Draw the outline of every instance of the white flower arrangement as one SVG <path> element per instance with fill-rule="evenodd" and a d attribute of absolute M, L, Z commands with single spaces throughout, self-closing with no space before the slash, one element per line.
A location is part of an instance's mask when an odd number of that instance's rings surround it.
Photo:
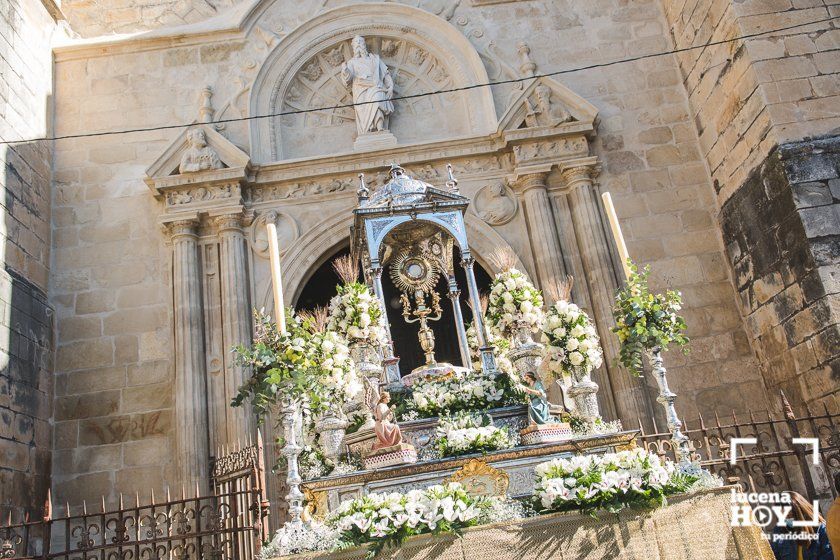
<path fill-rule="evenodd" d="M 507 428 L 494 426 L 490 417 L 486 415 L 470 414 L 461 413 L 451 417 L 444 417 L 440 419 L 436 432 L 436 445 L 442 457 L 446 457 L 478 452 L 485 452 L 508 448 L 513 445 Z"/>
<path fill-rule="evenodd" d="M 580 437 L 613 434 L 622 431 L 623 427 L 620 420 L 616 420 L 607 422 L 599 417 L 591 423 L 585 421 L 579 418 L 575 418 L 571 421 L 572 429 L 575 435 Z"/>
<path fill-rule="evenodd" d="M 326 329 L 342 333 L 350 343 L 357 342 L 366 343 L 378 347 L 385 343 L 386 339 L 385 330 L 380 323 L 380 319 L 382 311 L 379 301 L 366 285 L 358 282 L 338 286 L 338 293 L 331 300 L 329 306 L 329 321 Z"/>
<path fill-rule="evenodd" d="M 308 552 L 328 551 L 338 547 L 338 530 L 316 521 L 312 521 L 306 524 L 295 526 L 287 523 L 278 530 L 269 544 L 261 549 L 260 558 L 266 560 L 273 558 Z"/>
<path fill-rule="evenodd" d="M 558 458 L 535 466 L 536 480 L 535 496 L 542 511 L 561 511 L 575 509 L 590 511 L 601 509 L 615 512 L 625 507 L 635 505 L 652 507 L 664 505 L 666 495 L 687 491 L 698 477 L 679 472 L 675 464 L 669 460 L 662 461 L 658 456 L 640 448 L 601 455 L 577 455 L 568 459 Z"/>
<path fill-rule="evenodd" d="M 545 317 L 541 328 L 543 342 L 547 345 L 546 354 L 548 370 L 556 376 L 573 376 L 577 373 L 587 373 L 601 366 L 603 358 L 600 342 L 595 329 L 586 313 L 575 304 L 564 300 L 558 300 L 549 310 Z"/>
<path fill-rule="evenodd" d="M 333 398 L 333 402 L 348 402 L 360 394 L 364 387 L 361 379 L 357 374 L 354 363 L 351 359 L 347 341 L 342 335 L 334 331 L 328 330 L 323 332 L 315 333 L 313 337 L 313 345 L 317 354 L 316 363 L 321 372 L 321 381 Z"/>
<path fill-rule="evenodd" d="M 410 536 L 425 533 L 455 532 L 478 523 L 483 514 L 494 503 L 487 498 L 472 496 L 457 482 L 404 493 L 372 493 L 353 500 L 342 502 L 336 512 L 330 516 L 328 523 L 337 529 L 343 542 L 350 544 L 374 543 L 373 552 L 377 552 L 387 545 L 400 543 Z"/>
<path fill-rule="evenodd" d="M 541 293 L 530 281 L 525 274 L 514 268 L 510 268 L 496 275 L 492 282 L 487 313 L 487 318 L 489 325 L 499 337 L 512 337 L 519 326 L 528 326 L 533 331 L 539 328 L 543 321 L 543 298 Z"/>
<path fill-rule="evenodd" d="M 409 410 L 416 410 L 421 418 L 432 417 L 459 410 L 476 410 L 496 407 L 501 405 L 505 396 L 504 387 L 497 381 L 485 376 L 480 372 L 457 370 L 442 376 L 431 377 L 416 381 L 412 386 L 412 393 L 409 402 Z"/>

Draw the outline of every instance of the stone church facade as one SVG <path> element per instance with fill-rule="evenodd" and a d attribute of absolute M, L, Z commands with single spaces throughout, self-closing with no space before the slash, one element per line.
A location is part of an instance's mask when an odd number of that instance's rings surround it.
<path fill-rule="evenodd" d="M 443 186 L 449 164 L 472 205 L 466 223 L 477 262 L 491 275 L 493 250 L 508 247 L 539 287 L 573 274 L 573 298 L 594 316 L 608 359 L 596 375 L 603 414 L 632 428 L 658 414 L 652 380 L 632 377 L 615 363 L 618 342 L 610 333 L 612 296 L 624 278 L 599 196 L 611 192 L 632 258 L 652 267 L 652 286 L 681 290 L 692 344 L 688 356 L 672 351 L 665 357 L 682 416 L 773 409 L 780 389 L 795 403 L 838 405 L 840 204 L 840 33 L 836 10 L 816 1 L 648 0 L 418 0 L 380 3 L 337 0 L 135 1 L 96 11 L 87 2 L 15 1 L 3 16 L 2 139 L 83 136 L 3 146 L 5 205 L 2 352 L 7 361 L 0 375 L 0 505 L 37 511 L 49 486 L 56 501 L 72 503 L 186 483 L 205 484 L 210 456 L 257 431 L 253 417 L 227 405 L 245 374 L 233 361 L 230 347 L 250 340 L 252 308 L 272 308 L 265 223 L 274 222 L 280 234 L 286 303 L 294 304 L 320 267 L 348 245 L 359 172 L 374 189 L 394 161 L 425 182 Z M 389 121 L 390 144 L 359 145 L 350 91 L 339 75 L 358 34 L 391 71 L 396 97 Z M 808 27 L 661 56 L 655 54 L 813 21 Z M 590 66 L 550 78 L 534 75 Z M 122 134 L 84 135 L 126 129 L 149 129 Z"/>

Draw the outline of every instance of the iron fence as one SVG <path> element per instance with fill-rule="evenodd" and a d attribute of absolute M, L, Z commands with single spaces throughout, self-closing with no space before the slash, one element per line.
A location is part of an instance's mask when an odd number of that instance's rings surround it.
<path fill-rule="evenodd" d="M 258 437 L 257 443 L 221 453 L 219 459 L 212 462 L 211 493 L 201 496 L 197 487 L 190 492 L 182 488 L 180 496 L 172 497 L 168 491 L 164 500 L 158 501 L 152 491 L 146 504 L 137 493 L 128 502 L 120 495 L 118 508 L 108 511 L 104 497 L 94 511 L 84 502 L 79 513 L 72 513 L 68 504 L 62 515 L 53 516 L 49 495 L 42 519 L 14 521 L 10 513 L 4 523 L 0 524 L 0 558 L 19 560 L 205 560 L 251 560 L 257 557 L 267 534 L 268 503 L 265 496 L 263 449 Z"/>
<path fill-rule="evenodd" d="M 709 422 L 701 416 L 694 422 L 684 422 L 684 433 L 689 437 L 695 459 L 699 460 L 702 466 L 730 482 L 737 482 L 750 491 L 773 491 L 794 490 L 814 499 L 836 497 L 839 491 L 832 482 L 834 475 L 840 471 L 840 411 L 831 409 L 825 403 L 816 410 L 806 405 L 798 417 L 784 395 L 780 393 L 782 415 L 766 412 L 759 414 L 750 411 L 740 417 L 734 411 L 730 417 L 722 419 L 716 414 Z M 645 448 L 662 456 L 674 458 L 669 432 L 659 432 L 654 422 L 654 433 L 646 433 L 640 424 L 640 440 Z M 793 438 L 815 438 L 819 441 L 818 464 L 813 464 L 813 448 L 806 445 L 793 443 Z M 734 465 L 731 461 L 732 453 L 731 438 L 755 438 L 755 444 L 739 444 Z"/>

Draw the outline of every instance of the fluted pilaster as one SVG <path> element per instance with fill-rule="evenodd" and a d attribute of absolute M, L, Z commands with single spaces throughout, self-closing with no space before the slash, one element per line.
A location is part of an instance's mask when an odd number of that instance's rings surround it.
<path fill-rule="evenodd" d="M 247 244 L 242 228 L 242 214 L 238 212 L 213 217 L 219 242 L 219 255 L 221 292 L 223 345 L 226 350 L 238 345 L 248 345 L 252 338 L 251 307 L 249 289 L 250 283 Z M 247 373 L 245 369 L 237 365 L 229 352 L 225 352 L 224 402 L 219 404 L 226 413 L 226 442 L 213 442 L 232 444 L 238 441 L 245 441 L 255 433 L 255 423 L 248 407 L 231 407 L 229 403 L 246 379 Z"/>
<path fill-rule="evenodd" d="M 201 295 L 201 283 L 198 256 L 197 220 L 180 220 L 168 224 L 173 250 L 173 272 L 175 339 L 176 429 L 177 463 L 180 478 L 185 485 L 194 486 L 197 482 L 202 490 L 207 490 L 209 466 L 208 419 L 206 388 L 203 323 Z"/>
<path fill-rule="evenodd" d="M 518 185 L 524 204 L 535 261 L 537 276 L 537 282 L 544 293 L 547 303 L 550 304 L 547 288 L 564 279 L 566 275 L 566 270 L 563 260 L 563 253 L 546 185 L 547 173 L 532 173 L 519 178 Z"/>
<path fill-rule="evenodd" d="M 618 283 L 598 205 L 598 199 L 593 181 L 594 169 L 590 164 L 563 169 L 562 175 L 567 187 L 572 220 L 579 247 L 581 260 L 590 292 L 592 307 L 605 355 L 605 362 L 618 417 L 628 426 L 635 426 L 640 418 L 646 423 L 652 415 L 641 379 L 633 376 L 615 363 L 620 351 L 617 339 L 609 330 L 614 325 L 612 306 Z"/>

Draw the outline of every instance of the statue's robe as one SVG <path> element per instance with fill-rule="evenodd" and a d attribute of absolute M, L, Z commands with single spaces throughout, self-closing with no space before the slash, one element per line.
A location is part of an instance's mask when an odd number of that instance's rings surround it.
<path fill-rule="evenodd" d="M 394 110 L 390 92 L 393 88 L 393 83 L 389 70 L 377 54 L 368 53 L 366 57 L 355 57 L 347 61 L 342 70 L 342 77 L 346 84 L 352 84 L 353 103 L 363 103 L 354 107 L 358 134 L 363 134 L 377 131 L 377 121 L 382 121 L 379 130 L 385 130 L 387 126 L 387 118 Z"/>

